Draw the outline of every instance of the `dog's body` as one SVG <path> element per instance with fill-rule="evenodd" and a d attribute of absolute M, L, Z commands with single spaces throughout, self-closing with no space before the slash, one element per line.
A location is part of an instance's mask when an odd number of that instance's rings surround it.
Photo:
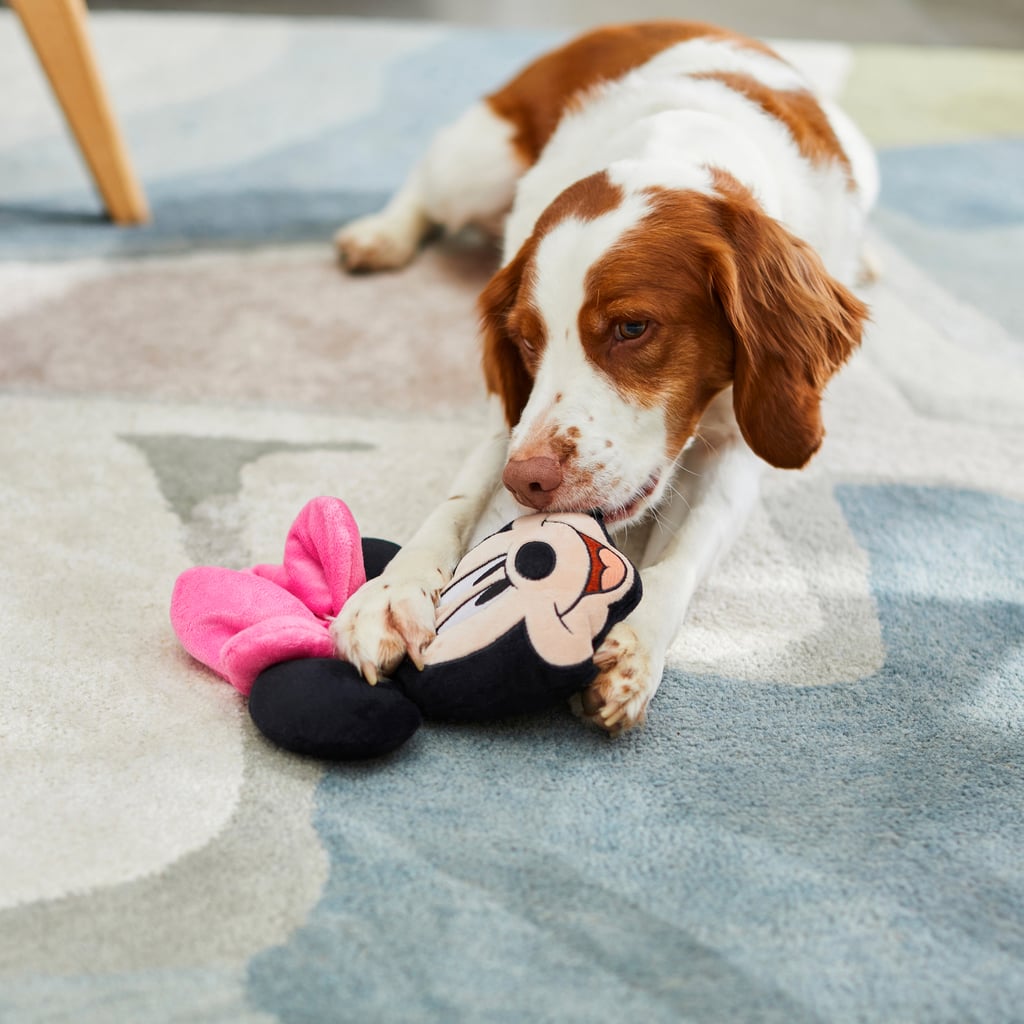
<path fill-rule="evenodd" d="M 505 218 L 503 266 L 482 293 L 485 379 L 501 405 L 494 430 L 466 462 L 447 502 L 435 511 L 384 574 L 352 598 L 332 628 L 340 654 L 360 665 L 371 682 L 407 652 L 417 661 L 433 635 L 433 598 L 464 551 L 488 529 L 529 510 L 601 510 L 619 543 L 641 567 L 646 597 L 638 611 L 614 629 L 595 658 L 601 673 L 582 699 L 583 714 L 613 732 L 639 723 L 661 677 L 666 652 L 697 586 L 738 531 L 756 497 L 763 464 L 792 469 L 805 465 L 821 443 L 820 396 L 828 380 L 858 344 L 866 308 L 846 289 L 859 268 L 864 223 L 877 191 L 877 170 L 870 147 L 842 112 L 812 96 L 800 74 L 765 46 L 715 28 L 681 21 L 599 29 L 541 59 L 442 133 L 385 211 L 339 231 L 338 246 L 351 269 L 374 269 L 404 265 L 432 226 L 496 225 Z"/>

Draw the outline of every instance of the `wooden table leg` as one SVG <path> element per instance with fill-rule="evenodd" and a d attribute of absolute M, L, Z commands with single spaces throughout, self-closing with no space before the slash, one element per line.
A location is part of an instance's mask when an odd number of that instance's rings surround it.
<path fill-rule="evenodd" d="M 136 224 L 148 221 L 150 216 L 146 200 L 132 167 L 98 69 L 88 32 L 87 11 L 83 0 L 8 0 L 19 16 L 62 108 L 112 219 L 121 224 Z"/>

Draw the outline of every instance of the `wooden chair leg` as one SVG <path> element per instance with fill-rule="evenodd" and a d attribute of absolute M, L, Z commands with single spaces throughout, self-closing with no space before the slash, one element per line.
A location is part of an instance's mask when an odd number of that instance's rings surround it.
<path fill-rule="evenodd" d="M 150 216 L 145 197 L 133 170 L 98 69 L 88 32 L 86 7 L 83 0 L 8 0 L 19 16 L 67 119 L 112 220 L 125 225 L 147 222 Z"/>

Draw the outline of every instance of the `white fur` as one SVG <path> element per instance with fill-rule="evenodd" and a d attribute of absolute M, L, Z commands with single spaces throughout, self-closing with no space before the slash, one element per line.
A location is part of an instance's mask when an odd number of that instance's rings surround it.
<path fill-rule="evenodd" d="M 437 138 L 421 164 L 382 214 L 354 223 L 339 233 L 338 246 L 354 265 L 394 266 L 409 258 L 431 222 L 456 228 L 470 222 L 492 223 L 505 212 L 505 260 L 515 255 L 542 213 L 567 186 L 602 169 L 626 193 L 623 204 L 594 220 L 567 219 L 550 231 L 538 247 L 535 301 L 546 326 L 547 342 L 528 404 L 511 437 L 502 428 L 496 407 L 494 429 L 463 469 L 450 500 L 433 514 L 380 580 L 371 582 L 347 604 L 333 628 L 340 653 L 374 674 L 429 639 L 430 597 L 474 539 L 522 511 L 498 484 L 506 458 L 520 456 L 553 430 L 579 429 L 577 462 L 606 507 L 624 506 L 656 474 L 659 486 L 617 532 L 616 540 L 641 567 L 646 596 L 636 613 L 613 630 L 595 658 L 602 672 L 582 703 L 582 711 L 611 732 L 637 724 L 660 680 L 666 651 L 684 616 L 692 594 L 741 527 L 756 498 L 763 464 L 744 443 L 732 413 L 731 388 L 715 399 L 676 465 L 667 464 L 663 413 L 626 402 L 585 356 L 576 326 L 587 272 L 647 211 L 642 189 L 653 185 L 712 192 L 711 166 L 724 169 L 751 189 L 765 210 L 817 249 L 829 271 L 846 284 L 855 277 L 864 220 L 877 192 L 877 170 L 870 147 L 849 119 L 831 103 L 823 105 L 849 155 L 858 190 L 850 192 L 841 167 L 816 168 L 802 157 L 787 127 L 721 82 L 687 77 L 701 72 L 733 71 L 752 76 L 777 90 L 805 88 L 803 77 L 785 63 L 729 42 L 697 39 L 671 47 L 618 81 L 599 85 L 563 119 L 535 165 L 523 174 L 512 147 L 512 127 L 480 103 Z"/>
<path fill-rule="evenodd" d="M 726 39 L 695 38 L 667 48 L 631 74 L 642 80 L 717 72 L 732 72 L 750 75 L 774 89 L 791 90 L 808 88 L 808 80 L 793 65 Z"/>

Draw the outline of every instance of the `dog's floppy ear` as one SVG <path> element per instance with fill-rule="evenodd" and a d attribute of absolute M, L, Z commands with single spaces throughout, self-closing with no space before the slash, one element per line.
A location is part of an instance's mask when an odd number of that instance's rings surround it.
<path fill-rule="evenodd" d="M 761 210 L 749 193 L 736 183 L 721 206 L 721 220 L 730 244 L 713 257 L 714 287 L 735 336 L 734 411 L 744 438 L 756 454 L 778 468 L 801 468 L 819 449 L 824 433 L 820 412 L 821 396 L 828 381 L 859 345 L 867 307 L 827 272 L 817 252 Z"/>
<path fill-rule="evenodd" d="M 488 391 L 501 399 L 509 427 L 514 427 L 518 422 L 529 397 L 533 381 L 518 345 L 508 325 L 508 316 L 520 290 L 528 253 L 528 245 L 522 248 L 515 258 L 494 275 L 479 297 L 478 304 L 481 320 L 483 372 Z"/>

